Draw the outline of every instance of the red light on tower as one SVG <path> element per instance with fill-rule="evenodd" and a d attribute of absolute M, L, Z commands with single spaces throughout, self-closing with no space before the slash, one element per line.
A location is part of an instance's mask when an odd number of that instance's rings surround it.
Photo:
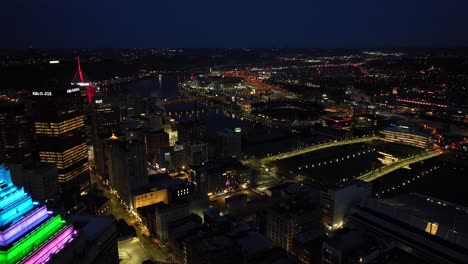
<path fill-rule="evenodd" d="M 72 85 L 86 86 L 86 92 L 87 102 L 90 103 L 91 103 L 93 98 L 96 94 L 95 90 L 91 83 L 86 83 L 84 77 L 84 75 L 81 68 L 80 58 L 81 57 L 77 56 L 77 70 L 74 76 L 72 81 Z"/>
<path fill-rule="evenodd" d="M 91 103 L 93 98 L 96 94 L 94 87 L 90 84 L 86 87 L 86 94 L 88 103 Z"/>

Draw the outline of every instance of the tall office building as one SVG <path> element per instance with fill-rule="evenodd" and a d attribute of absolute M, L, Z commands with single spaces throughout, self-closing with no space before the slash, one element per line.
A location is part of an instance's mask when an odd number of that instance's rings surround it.
<path fill-rule="evenodd" d="M 91 120 L 92 128 L 91 139 L 93 147 L 93 160 L 90 159 L 90 163 L 94 168 L 96 173 L 105 179 L 108 179 L 108 175 L 106 166 L 105 149 L 105 139 L 109 137 L 112 133 L 118 129 L 120 121 L 120 110 L 119 105 L 116 99 L 111 97 L 104 97 L 100 96 L 94 98 L 91 104 L 92 109 L 91 114 Z"/>
<path fill-rule="evenodd" d="M 340 184 L 327 189 L 326 191 L 322 191 L 320 195 L 320 200 L 323 216 L 323 223 L 327 230 L 332 231 L 343 227 L 345 223 L 345 217 L 349 215 L 352 207 L 364 202 L 371 197 L 372 191 L 372 185 L 373 184 L 358 180 L 353 180 L 353 181 Z"/>
<path fill-rule="evenodd" d="M 92 161 L 90 158 L 90 165 L 94 169 L 94 173 L 99 176 L 103 178 L 105 180 L 109 180 L 108 166 L 107 163 L 106 150 L 107 144 L 106 144 L 108 136 L 107 138 L 104 134 L 93 135 L 93 154 Z"/>
<path fill-rule="evenodd" d="M 153 114 L 149 114 L 151 115 L 146 115 L 141 118 L 141 119 L 148 128 L 152 129 L 159 130 L 163 128 L 163 120 L 162 116 Z"/>
<path fill-rule="evenodd" d="M 177 125 L 178 139 L 179 142 L 206 142 L 207 140 L 207 125 L 205 122 L 195 121 L 183 121 L 185 122 L 181 122 Z"/>
<path fill-rule="evenodd" d="M 194 166 L 203 165 L 201 164 L 208 160 L 208 145 L 205 143 L 200 142 L 194 143 L 189 142 L 185 142 L 183 143 L 184 155 L 184 163 L 190 166 Z"/>
<path fill-rule="evenodd" d="M 26 108 L 24 104 L 17 102 L 4 100 L 0 100 L 0 162 L 7 162 L 20 163 L 31 156 L 31 125 L 30 121 L 26 116 Z"/>
<path fill-rule="evenodd" d="M 225 129 L 218 132 L 216 142 L 216 150 L 218 157 L 223 158 L 228 158 L 235 157 L 240 158 L 242 154 L 241 132 L 240 128 L 236 128 L 234 131 L 230 129 Z"/>
<path fill-rule="evenodd" d="M 173 159 L 172 161 L 174 168 L 180 168 L 186 165 L 185 163 L 184 156 L 184 149 L 183 145 L 177 144 L 173 146 Z"/>
<path fill-rule="evenodd" d="M 296 197 L 290 200 L 286 200 L 267 210 L 266 225 L 266 235 L 273 243 L 273 244 L 281 247 L 287 251 L 292 253 L 294 237 L 302 232 L 310 230 L 320 230 L 320 211 L 319 206 L 309 199 Z"/>
<path fill-rule="evenodd" d="M 75 203 L 80 193 L 88 189 L 90 184 L 88 162 L 88 154 L 84 130 L 83 102 L 80 93 L 80 87 L 76 88 L 59 88 L 32 92 L 32 106 L 36 144 L 35 147 L 35 158 L 47 163 L 53 163 L 57 165 L 59 181 L 65 205 L 69 206 Z"/>
<path fill-rule="evenodd" d="M 175 120 L 173 119 L 168 118 L 164 118 L 163 121 L 162 128 L 169 136 L 169 144 L 171 147 L 176 145 L 177 142 L 179 142 L 178 135 L 178 133 Z"/>
<path fill-rule="evenodd" d="M 109 183 L 118 193 L 121 198 L 129 207 L 133 209 L 133 196 L 147 186 L 148 182 L 148 177 L 146 167 L 145 149 L 143 143 L 135 140 L 129 141 L 121 140 L 113 135 L 107 142 L 108 145 L 106 151 L 107 160 L 109 175 Z"/>
<path fill-rule="evenodd" d="M 160 129 L 161 130 L 155 130 L 143 131 L 143 135 L 145 143 L 146 150 L 146 154 L 154 154 L 159 153 L 160 149 L 169 147 L 169 135 L 164 130 Z"/>
<path fill-rule="evenodd" d="M 93 131 L 97 133 L 110 133 L 114 132 L 117 128 L 120 122 L 120 110 L 118 102 L 116 98 L 99 96 L 94 98 L 91 104 L 92 106 L 92 121 Z"/>

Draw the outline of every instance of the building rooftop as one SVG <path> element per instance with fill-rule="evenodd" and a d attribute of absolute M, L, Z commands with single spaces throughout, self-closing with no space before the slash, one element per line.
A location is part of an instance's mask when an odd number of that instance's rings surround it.
<path fill-rule="evenodd" d="M 234 130 L 227 128 L 225 128 L 223 129 L 219 131 L 218 130 L 218 135 L 221 136 L 229 137 L 235 135 L 239 134 L 239 132 L 235 132 Z"/>
<path fill-rule="evenodd" d="M 236 242 L 241 249 L 243 254 L 247 256 L 251 256 L 257 254 L 258 252 L 262 252 L 272 247 L 272 242 L 263 236 L 256 232 L 250 232 L 245 236 L 239 238 Z"/>
<path fill-rule="evenodd" d="M 382 254 L 368 263 L 371 264 L 382 264 L 380 263 L 389 264 L 399 264 L 403 263 L 420 264 L 427 264 L 427 260 L 421 258 L 411 254 L 398 248 L 394 248 L 390 250 L 389 251 Z"/>
<path fill-rule="evenodd" d="M 148 185 L 151 190 L 171 189 L 179 186 L 183 186 L 188 187 L 191 185 L 190 183 L 185 181 L 178 178 L 170 177 L 168 174 L 164 173 L 160 173 L 158 174 L 154 174 L 149 176 L 149 183 Z"/>
<path fill-rule="evenodd" d="M 397 196 L 393 198 L 383 199 L 370 199 L 367 205 L 367 208 L 408 224 L 423 231 L 429 232 L 445 240 L 450 241 L 468 249 L 468 208 L 428 196 L 415 193 L 410 193 Z"/>
<path fill-rule="evenodd" d="M 109 226 L 113 224 L 115 220 L 113 217 L 99 217 L 93 216 L 75 215 L 70 217 L 69 221 L 73 224 L 73 226 L 78 228 L 80 233 L 84 235 L 87 240 L 93 240 L 100 236 L 103 231 Z"/>
<path fill-rule="evenodd" d="M 301 195 L 291 198 L 284 199 L 271 208 L 268 209 L 278 214 L 287 219 L 288 219 L 310 213 L 314 213 L 314 210 L 318 210 L 319 204 L 318 199 L 312 199 L 312 196 L 306 195 Z"/>
<path fill-rule="evenodd" d="M 154 214 L 155 208 L 155 204 L 151 204 L 151 205 L 144 206 L 142 207 L 138 207 L 137 210 L 138 214 L 146 215 L 147 213 Z"/>
<path fill-rule="evenodd" d="M 179 202 L 168 204 L 161 202 L 154 204 L 155 211 L 157 212 L 161 212 L 168 209 L 180 207 L 184 206 L 188 206 L 188 202 L 186 201 L 179 201 Z"/>
<path fill-rule="evenodd" d="M 309 230 L 305 232 L 299 233 L 301 234 L 296 235 L 295 240 L 304 245 L 322 238 L 324 237 L 324 233 L 322 231 L 313 229 L 314 230 Z"/>
<path fill-rule="evenodd" d="M 226 203 L 231 202 L 235 202 L 247 200 L 247 195 L 242 193 L 240 194 L 235 195 L 225 198 L 225 201 Z"/>
<path fill-rule="evenodd" d="M 385 127 L 384 130 L 392 131 L 410 134 L 418 135 L 426 137 L 430 137 L 432 134 L 433 133 L 429 130 L 422 130 L 411 128 L 407 126 L 399 125 L 395 125 L 393 126 Z"/>
<path fill-rule="evenodd" d="M 109 201 L 110 199 L 101 194 L 93 193 L 89 193 L 83 197 L 88 205 L 101 206 Z"/>
<path fill-rule="evenodd" d="M 356 230 L 342 229 L 334 234 L 334 236 L 328 239 L 324 243 L 328 246 L 337 249 L 346 254 L 352 259 L 358 260 L 360 257 L 364 257 L 372 255 L 376 252 L 384 252 L 393 247 L 393 244 L 380 238 L 373 235 L 368 234 L 361 230 Z"/>
<path fill-rule="evenodd" d="M 191 231 L 195 229 L 199 228 L 203 225 L 201 223 L 191 220 L 189 221 L 184 223 L 171 229 L 171 235 L 176 239 L 178 239 L 185 236 Z"/>
<path fill-rule="evenodd" d="M 204 165 L 194 166 L 191 168 L 194 170 L 211 170 L 232 169 L 236 169 L 240 170 L 242 169 L 246 169 L 249 167 L 244 166 L 239 160 L 230 158 L 226 158 L 228 159 L 212 160 L 208 161 L 203 164 Z"/>
<path fill-rule="evenodd" d="M 371 188 L 372 184 L 368 182 L 363 181 L 358 179 L 353 179 L 353 180 L 342 182 L 338 182 L 334 184 L 327 186 L 323 187 L 330 192 L 336 192 L 336 191 L 354 187 L 362 188 L 364 187 Z"/>
<path fill-rule="evenodd" d="M 233 241 L 227 237 L 223 235 L 219 235 L 221 236 L 216 236 L 204 239 L 203 238 L 200 242 L 202 246 L 202 250 L 205 252 L 217 251 L 226 249 L 227 248 L 231 248 L 235 245 Z"/>

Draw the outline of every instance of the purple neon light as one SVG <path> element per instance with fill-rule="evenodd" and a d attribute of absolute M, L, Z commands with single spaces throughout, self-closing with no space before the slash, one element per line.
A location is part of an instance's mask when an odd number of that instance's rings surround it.
<path fill-rule="evenodd" d="M 48 261 L 52 255 L 60 251 L 66 244 L 72 240 L 75 234 L 74 230 L 72 225 L 69 225 L 57 235 L 47 242 L 35 252 L 22 262 L 22 264 L 28 264 L 43 263 Z"/>
<path fill-rule="evenodd" d="M 12 240 L 24 234 L 38 225 L 34 224 L 48 217 L 47 210 L 47 206 L 43 206 L 27 215 L 22 219 L 16 223 L 13 224 L 8 228 L 0 233 L 0 246 L 5 246 L 9 244 Z"/>

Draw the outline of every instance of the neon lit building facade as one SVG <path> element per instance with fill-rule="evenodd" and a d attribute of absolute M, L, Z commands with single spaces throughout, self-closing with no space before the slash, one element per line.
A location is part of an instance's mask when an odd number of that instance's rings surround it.
<path fill-rule="evenodd" d="M 19 263 L 46 263 L 69 243 L 77 237 L 78 233 L 73 226 L 62 219 L 60 215 L 48 210 L 46 206 L 33 201 L 30 195 L 24 192 L 24 188 L 19 188 L 12 183 L 10 172 L 2 165 L 0 165 L 0 264 Z"/>

